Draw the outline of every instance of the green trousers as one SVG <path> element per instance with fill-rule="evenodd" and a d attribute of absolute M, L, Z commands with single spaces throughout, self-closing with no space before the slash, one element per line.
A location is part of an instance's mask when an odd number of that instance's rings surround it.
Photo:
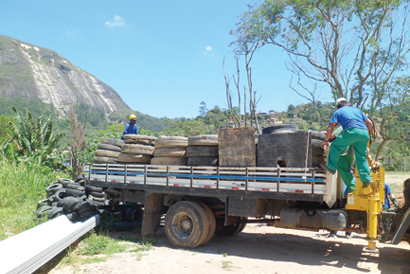
<path fill-rule="evenodd" d="M 354 128 L 353 129 L 344 130 L 342 134 L 332 143 L 328 159 L 328 167 L 333 170 L 339 169 L 342 178 L 348 188 L 353 187 L 351 185 L 353 181 L 353 176 L 350 172 L 350 166 L 351 162 L 346 155 L 341 157 L 341 154 L 347 150 L 351 144 L 353 146 L 354 152 L 356 159 L 356 165 L 359 173 L 360 179 L 363 182 L 371 181 L 369 166 L 367 159 L 367 144 L 369 140 L 368 130 Z"/>
<path fill-rule="evenodd" d="M 349 146 L 343 150 L 340 154 L 338 162 L 338 170 L 344 182 L 349 193 L 353 191 L 356 185 L 356 181 L 353 175 L 350 170 L 354 159 L 354 151 L 353 146 Z"/>

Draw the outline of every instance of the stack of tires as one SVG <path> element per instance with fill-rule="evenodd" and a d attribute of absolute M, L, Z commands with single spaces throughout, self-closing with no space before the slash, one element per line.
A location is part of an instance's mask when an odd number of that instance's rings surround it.
<path fill-rule="evenodd" d="M 46 217 L 50 220 L 62 215 L 66 215 L 71 222 L 84 221 L 93 216 L 100 213 L 96 206 L 105 205 L 105 194 L 102 188 L 90 186 L 84 186 L 84 178 L 79 178 L 75 181 L 62 178 L 46 187 L 47 198 L 37 202 L 37 218 L 41 219 Z"/>
<path fill-rule="evenodd" d="M 187 160 L 186 155 L 188 143 L 188 138 L 180 136 L 160 136 L 155 142 L 155 149 L 154 156 L 151 160 L 151 165 L 166 165 L 187 166 Z"/>
<path fill-rule="evenodd" d="M 95 152 L 95 156 L 93 160 L 94 163 L 109 164 L 116 164 L 118 161 L 118 156 L 121 152 L 121 148 L 124 144 L 123 140 L 107 138 L 102 138 L 101 144 L 99 144 L 98 148 Z"/>
<path fill-rule="evenodd" d="M 147 136 L 143 135 L 129 134 L 124 135 L 124 140 L 125 144 L 121 147 L 121 152 L 118 156 L 118 163 L 128 164 L 137 163 L 145 164 L 149 164 L 154 153 L 155 147 L 154 149 L 154 144 L 157 137 Z"/>
<path fill-rule="evenodd" d="M 197 136 L 192 136 L 188 138 L 187 157 L 188 157 L 187 164 L 189 166 L 218 166 L 218 135 L 199 135 Z"/>
<path fill-rule="evenodd" d="M 320 164 L 325 164 L 326 166 L 327 161 L 325 152 L 321 147 L 321 145 L 324 141 L 327 135 L 323 132 L 316 131 L 312 131 L 311 133 L 311 137 L 312 161 L 312 166 L 315 167 L 320 167 Z"/>

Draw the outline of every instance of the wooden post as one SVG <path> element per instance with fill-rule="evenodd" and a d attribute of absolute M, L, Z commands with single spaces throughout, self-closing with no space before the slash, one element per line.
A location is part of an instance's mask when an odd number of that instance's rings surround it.
<path fill-rule="evenodd" d="M 143 219 L 142 230 L 141 232 L 142 236 L 152 236 L 158 229 L 160 225 L 160 221 L 162 214 L 162 210 L 163 194 L 155 193 L 147 194 L 146 193 L 145 202 L 144 214 Z"/>

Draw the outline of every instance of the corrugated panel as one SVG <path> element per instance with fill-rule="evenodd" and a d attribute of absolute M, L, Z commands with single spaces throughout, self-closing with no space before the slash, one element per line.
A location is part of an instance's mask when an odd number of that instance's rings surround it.
<path fill-rule="evenodd" d="M 58 254 L 87 232 L 99 224 L 100 220 L 99 214 L 93 217 L 84 222 L 71 223 L 65 215 L 54 219 L 0 242 L 0 273 L 19 273 L 31 273 L 40 267 Z"/>

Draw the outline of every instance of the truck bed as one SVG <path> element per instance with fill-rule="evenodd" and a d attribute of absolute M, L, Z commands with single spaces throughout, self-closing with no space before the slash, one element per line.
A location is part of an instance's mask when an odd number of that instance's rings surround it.
<path fill-rule="evenodd" d="M 88 182 L 93 185 L 108 187 L 138 189 L 163 193 L 185 193 L 210 196 L 215 195 L 243 196 L 279 199 L 289 199 L 305 201 L 325 202 L 330 207 L 336 202 L 336 189 L 335 176 L 325 173 L 322 169 L 312 168 L 287 168 L 278 167 L 274 168 L 258 167 L 205 167 L 175 166 L 108 164 L 91 164 L 88 169 Z"/>

